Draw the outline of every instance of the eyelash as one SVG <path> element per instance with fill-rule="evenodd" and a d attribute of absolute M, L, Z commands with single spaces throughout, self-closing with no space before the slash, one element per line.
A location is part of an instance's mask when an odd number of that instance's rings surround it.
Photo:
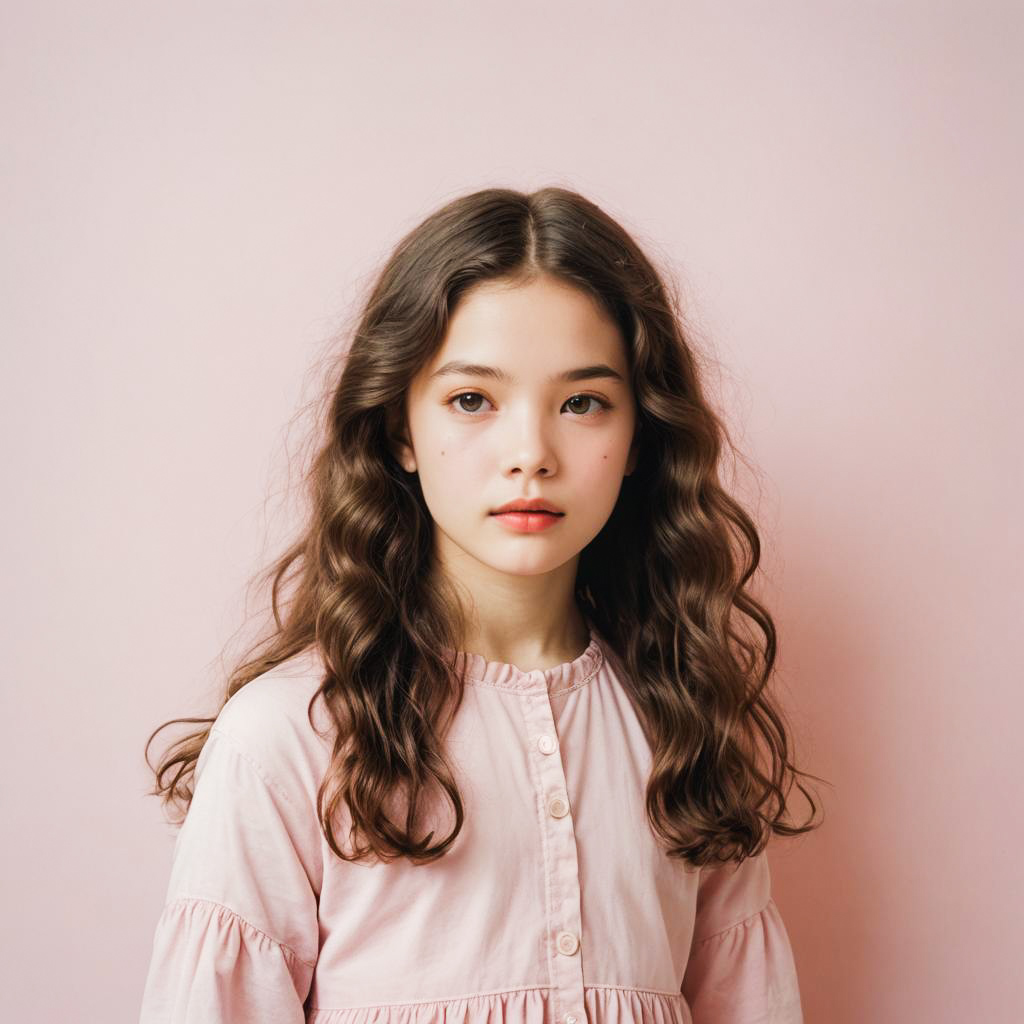
<path fill-rule="evenodd" d="M 596 395 L 587 393 L 576 393 L 566 400 L 566 403 L 576 398 L 587 398 L 601 405 L 601 411 L 576 415 L 572 418 L 584 419 L 599 415 L 613 407 L 611 403 Z M 468 395 L 478 395 L 486 399 L 479 391 L 462 391 L 448 399 L 445 404 L 452 407 L 457 414 L 473 418 L 479 416 L 479 411 L 472 412 L 456 408 L 455 404 L 459 399 Z"/>

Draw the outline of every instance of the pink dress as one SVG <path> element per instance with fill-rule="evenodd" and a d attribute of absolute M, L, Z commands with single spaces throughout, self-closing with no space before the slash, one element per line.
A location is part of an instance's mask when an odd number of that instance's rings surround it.
<path fill-rule="evenodd" d="M 316 792 L 330 757 L 329 741 L 317 736 L 307 720 L 307 704 L 319 685 L 322 663 L 311 649 L 245 685 L 222 709 L 198 761 L 194 798 L 177 838 L 165 905 L 157 923 L 140 1024 L 585 1024 L 802 1024 L 800 993 L 790 941 L 771 892 L 766 855 L 698 872 L 663 854 L 644 816 L 644 789 L 650 766 L 650 747 L 622 683 L 622 665 L 593 626 L 589 646 L 573 662 L 528 672 L 463 651 L 457 657 L 466 677 L 465 697 L 446 742 L 467 815 L 449 853 L 430 865 L 345 863 L 327 848 L 317 821 Z M 326 733 L 328 718 L 318 700 L 313 720 Z M 347 850 L 347 816 L 336 833 Z M 446 802 L 439 825 L 453 821 Z"/>

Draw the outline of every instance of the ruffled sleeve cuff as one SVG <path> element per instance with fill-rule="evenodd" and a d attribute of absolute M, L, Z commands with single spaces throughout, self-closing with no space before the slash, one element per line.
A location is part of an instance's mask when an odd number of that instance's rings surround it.
<path fill-rule="evenodd" d="M 770 898 L 762 910 L 695 943 L 687 967 L 682 988 L 692 1012 L 694 1024 L 801 1024 L 803 1019 L 795 962 L 787 931 L 774 900 Z"/>
<path fill-rule="evenodd" d="M 198 898 L 179 898 L 166 905 L 158 923 L 150 967 L 145 986 L 140 1024 L 273 1024 L 303 1024 L 305 1017 L 303 1004 L 311 984 L 315 965 L 300 958 L 296 953 L 221 904 Z"/>

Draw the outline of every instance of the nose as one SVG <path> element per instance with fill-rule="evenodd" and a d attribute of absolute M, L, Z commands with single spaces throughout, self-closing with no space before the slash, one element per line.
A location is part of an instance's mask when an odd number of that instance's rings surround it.
<path fill-rule="evenodd" d="M 554 471 L 557 465 L 549 427 L 543 417 L 527 406 L 519 415 L 509 417 L 506 449 L 503 459 L 502 471 L 506 474 L 517 471 L 527 477 L 540 473 L 548 475 Z"/>

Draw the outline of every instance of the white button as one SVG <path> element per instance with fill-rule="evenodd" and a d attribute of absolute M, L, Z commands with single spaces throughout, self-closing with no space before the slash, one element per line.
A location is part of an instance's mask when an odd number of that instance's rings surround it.
<path fill-rule="evenodd" d="M 579 1018 L 575 1014 L 571 1013 L 567 1013 L 564 1018 L 564 1024 L 577 1024 Z"/>
<path fill-rule="evenodd" d="M 556 818 L 562 818 L 568 813 L 569 807 L 565 798 L 561 796 L 556 796 L 551 799 L 548 806 L 550 814 Z"/>
<path fill-rule="evenodd" d="M 546 734 L 540 737 L 537 742 L 538 747 L 544 754 L 552 754 L 557 748 L 557 743 L 554 737 Z"/>
<path fill-rule="evenodd" d="M 577 936 L 569 932 L 563 931 L 558 934 L 557 939 L 558 950 L 565 955 L 571 955 L 575 953 L 579 947 L 579 942 Z"/>

